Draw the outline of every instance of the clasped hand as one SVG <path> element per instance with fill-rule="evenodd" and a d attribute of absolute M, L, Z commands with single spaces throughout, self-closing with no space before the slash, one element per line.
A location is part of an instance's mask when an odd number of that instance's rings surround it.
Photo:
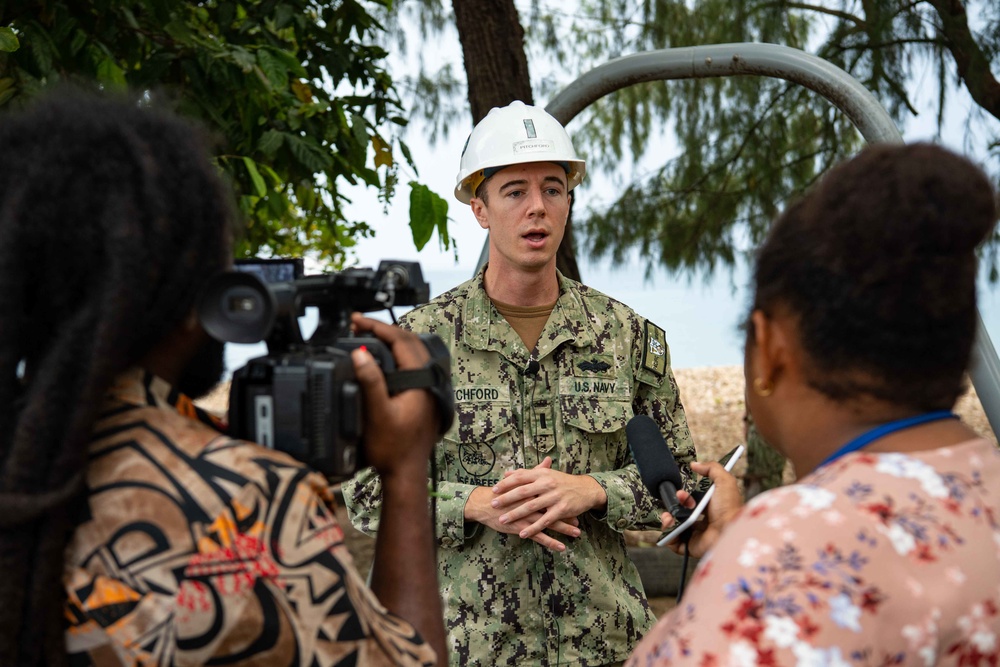
<path fill-rule="evenodd" d="M 593 477 L 585 475 L 573 475 L 552 469 L 552 459 L 548 456 L 535 468 L 507 471 L 500 482 L 490 490 L 489 508 L 479 522 L 501 532 L 515 534 L 524 539 L 531 539 L 552 550 L 564 551 L 566 547 L 562 542 L 544 533 L 546 529 L 574 538 L 580 535 L 578 515 L 606 504 L 606 493 Z"/>

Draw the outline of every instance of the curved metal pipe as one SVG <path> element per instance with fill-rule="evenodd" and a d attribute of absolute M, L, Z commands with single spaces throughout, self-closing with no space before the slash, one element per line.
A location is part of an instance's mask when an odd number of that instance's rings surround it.
<path fill-rule="evenodd" d="M 624 56 L 594 68 L 582 75 L 556 95 L 546 107 L 547 111 L 565 125 L 587 106 L 605 95 L 633 84 L 651 81 L 752 75 L 783 79 L 803 86 L 820 94 L 845 113 L 869 143 L 878 142 L 902 143 L 903 139 L 892 119 L 871 92 L 845 71 L 823 59 L 794 48 L 772 44 L 748 43 L 734 43 L 658 50 Z"/>

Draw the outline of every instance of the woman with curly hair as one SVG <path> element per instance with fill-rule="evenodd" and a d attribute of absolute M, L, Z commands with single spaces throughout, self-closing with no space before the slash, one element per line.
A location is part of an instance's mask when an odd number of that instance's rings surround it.
<path fill-rule="evenodd" d="M 752 309 L 748 319 L 745 364 L 749 409 L 762 436 L 793 463 L 798 481 L 756 497 L 742 508 L 735 480 L 716 463 L 691 466 L 714 480 L 718 491 L 708 507 L 709 521 L 693 536 L 688 549 L 704 557 L 681 602 L 646 636 L 629 665 L 995 665 L 1000 657 L 1000 450 L 959 421 L 951 410 L 963 390 L 976 328 L 977 246 L 993 232 L 997 214 L 996 194 L 983 172 L 967 160 L 937 146 L 920 144 L 908 146 L 876 146 L 832 170 L 813 190 L 778 218 L 757 255 Z"/>

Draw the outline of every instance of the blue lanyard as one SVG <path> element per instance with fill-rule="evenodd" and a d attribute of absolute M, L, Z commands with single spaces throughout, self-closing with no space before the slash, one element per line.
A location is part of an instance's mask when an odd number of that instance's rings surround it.
<path fill-rule="evenodd" d="M 847 454 L 860 450 L 872 442 L 889 434 L 914 426 L 929 422 L 958 417 L 952 411 L 940 410 L 926 413 L 885 423 L 867 431 L 844 445 L 832 453 L 819 464 L 817 468 L 821 467 Z"/>

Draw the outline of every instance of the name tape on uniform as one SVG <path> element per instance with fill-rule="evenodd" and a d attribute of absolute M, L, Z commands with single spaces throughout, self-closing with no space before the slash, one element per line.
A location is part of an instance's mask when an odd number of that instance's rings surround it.
<path fill-rule="evenodd" d="M 454 397 L 456 402 L 464 402 L 497 401 L 510 389 L 506 386 L 502 387 L 496 386 L 474 385 L 454 388 Z"/>

